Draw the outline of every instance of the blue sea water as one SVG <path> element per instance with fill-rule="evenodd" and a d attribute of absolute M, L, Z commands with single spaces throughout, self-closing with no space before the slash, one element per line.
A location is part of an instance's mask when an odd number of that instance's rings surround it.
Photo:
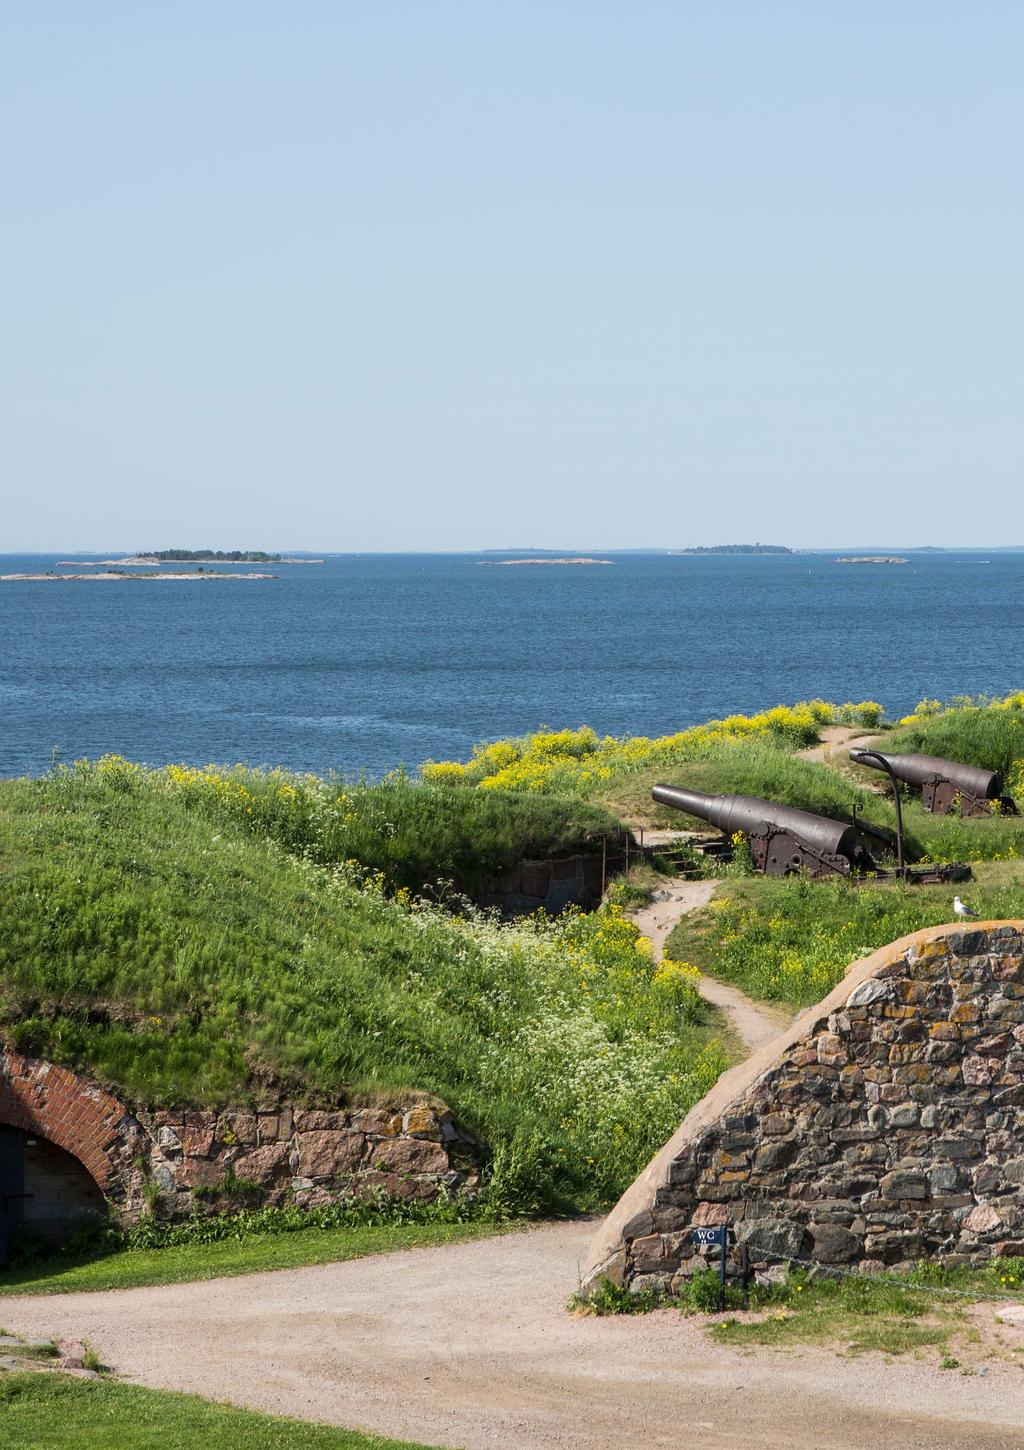
<path fill-rule="evenodd" d="M 1009 691 L 1023 686 L 1024 553 L 922 553 L 905 566 L 837 566 L 832 555 L 697 557 L 614 553 L 609 567 L 501 567 L 467 555 L 336 556 L 319 565 L 268 565 L 278 577 L 264 582 L 0 582 L 0 775 L 43 772 L 52 762 L 114 751 L 153 765 L 171 761 L 272 763 L 303 770 L 377 773 L 430 758 L 465 758 L 475 741 L 537 728 L 590 724 L 603 733 L 661 734 L 715 716 L 813 697 L 880 700 L 892 714 L 906 713 L 922 696 Z M 0 556 L 0 574 L 53 568 L 59 556 Z"/>

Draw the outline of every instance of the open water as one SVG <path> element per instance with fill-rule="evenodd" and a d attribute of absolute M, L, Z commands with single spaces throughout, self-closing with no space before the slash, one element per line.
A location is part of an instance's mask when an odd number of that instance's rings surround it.
<path fill-rule="evenodd" d="M 279 577 L 266 582 L 0 582 L 0 775 L 43 772 L 52 761 L 117 751 L 141 762 L 237 762 L 371 774 L 433 758 L 465 758 L 475 741 L 538 728 L 590 724 L 601 733 L 658 735 L 712 717 L 815 696 L 836 700 L 879 699 L 891 713 L 906 713 L 923 696 L 1009 691 L 1024 686 L 1024 553 L 923 553 L 904 566 L 835 565 L 832 555 L 701 557 L 614 554 L 611 567 L 505 567 L 479 563 L 479 556 L 336 556 L 319 565 L 265 565 Z M 58 556 L 0 556 L 0 574 L 52 568 Z"/>

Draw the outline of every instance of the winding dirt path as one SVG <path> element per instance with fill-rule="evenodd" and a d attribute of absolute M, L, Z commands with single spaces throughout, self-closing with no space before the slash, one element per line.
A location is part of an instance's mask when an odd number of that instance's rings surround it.
<path fill-rule="evenodd" d="M 667 881 L 657 894 L 659 899 L 631 913 L 632 920 L 652 942 L 656 959 L 660 960 L 669 935 L 682 917 L 707 905 L 719 882 L 712 879 L 694 880 L 678 877 Z M 782 1009 L 755 1002 L 738 989 L 701 974 L 699 988 L 706 1000 L 725 1012 L 735 1032 L 749 1052 L 754 1050 L 790 1025 L 793 1016 Z"/>

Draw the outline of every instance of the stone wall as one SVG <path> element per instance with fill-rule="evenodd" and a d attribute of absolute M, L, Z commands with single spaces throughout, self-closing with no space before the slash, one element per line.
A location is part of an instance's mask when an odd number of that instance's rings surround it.
<path fill-rule="evenodd" d="M 603 879 L 602 855 L 580 855 L 559 860 L 523 861 L 512 869 L 488 880 L 469 894 L 483 908 L 497 908 L 503 915 L 512 917 L 530 914 L 541 909 L 552 915 L 560 914 L 573 904 L 587 910 L 594 910 L 601 901 Z M 616 855 L 616 863 L 621 867 L 622 855 Z M 606 862 L 606 873 L 611 874 L 611 864 Z"/>
<path fill-rule="evenodd" d="M 869 1269 L 908 1265 L 926 1256 L 952 1263 L 978 1263 L 993 1255 L 1024 1253 L 1024 922 L 937 927 L 904 938 L 856 964 L 833 993 L 747 1062 L 725 1074 L 623 1198 L 594 1238 L 584 1281 L 592 1286 L 604 1275 L 619 1284 L 668 1290 L 705 1262 L 692 1251 L 692 1228 L 729 1223 L 757 1266 L 797 1258 Z"/>
<path fill-rule="evenodd" d="M 57 1065 L 9 1051 L 0 1053 L 0 1122 L 45 1139 L 68 1151 L 86 1168 L 117 1218 L 130 1223 L 147 1207 L 146 1184 L 156 1185 L 161 1216 L 182 1217 L 198 1206 L 229 1208 L 245 1197 L 273 1206 L 293 1201 L 303 1208 L 325 1203 L 346 1194 L 382 1192 L 405 1199 L 430 1200 L 443 1186 L 471 1190 L 478 1184 L 483 1148 L 440 1101 L 419 1093 L 367 1106 L 300 1106 L 273 1092 L 265 1095 L 256 1108 L 215 1111 L 172 1111 L 129 1106 L 86 1078 Z"/>
<path fill-rule="evenodd" d="M 478 1184 L 481 1155 L 479 1143 L 456 1123 L 450 1111 L 439 1101 L 417 1096 L 388 1106 L 317 1108 L 292 1107 L 278 1100 L 256 1111 L 140 1113 L 150 1141 L 149 1169 L 153 1181 L 160 1188 L 163 1212 L 176 1217 L 190 1211 L 199 1188 L 199 1202 L 245 1196 L 233 1183 L 258 1183 L 261 1202 L 272 1206 L 291 1201 L 304 1208 L 326 1203 L 344 1194 L 381 1192 L 405 1199 L 430 1200 L 442 1186 L 471 1189 Z"/>

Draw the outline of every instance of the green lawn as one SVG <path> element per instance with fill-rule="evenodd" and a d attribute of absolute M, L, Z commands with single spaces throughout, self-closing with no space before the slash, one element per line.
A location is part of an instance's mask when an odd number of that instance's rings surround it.
<path fill-rule="evenodd" d="M 55 1373 L 19 1373 L 0 1377 L 0 1440 L 5 1450 L 426 1450 L 421 1446 L 352 1431 L 257 1413 L 207 1401 L 195 1396 L 148 1389 L 109 1380 L 86 1380 Z"/>
<path fill-rule="evenodd" d="M 330 1230 L 311 1229 L 202 1244 L 190 1244 L 146 1250 L 127 1250 L 68 1266 L 58 1261 L 38 1267 L 10 1269 L 0 1273 L 0 1295 L 71 1292 L 130 1288 L 207 1279 L 336 1262 L 384 1252 L 465 1241 L 498 1231 L 495 1226 L 477 1223 L 362 1226 Z"/>
<path fill-rule="evenodd" d="M 922 927 L 953 920 L 952 898 L 957 891 L 985 918 L 1024 918 L 1024 861 L 979 864 L 975 881 L 955 886 L 910 886 L 897 883 L 858 884 L 845 881 L 824 882 L 795 878 L 737 877 L 724 882 L 709 907 L 684 919 L 671 934 L 666 949 L 673 960 L 692 963 L 701 970 L 739 986 L 752 997 L 798 1007 L 814 1004 L 827 994 L 856 959 Z"/>

